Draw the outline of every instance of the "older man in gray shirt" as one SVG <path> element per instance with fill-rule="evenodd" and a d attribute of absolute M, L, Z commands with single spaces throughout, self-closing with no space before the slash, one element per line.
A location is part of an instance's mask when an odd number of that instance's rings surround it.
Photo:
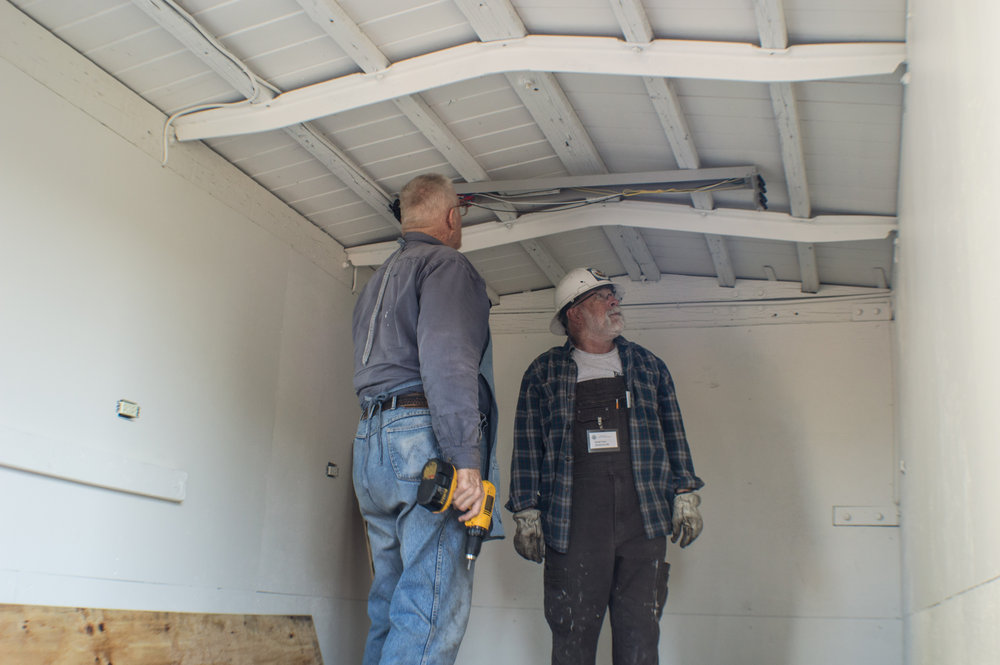
<path fill-rule="evenodd" d="M 479 513 L 484 498 L 482 478 L 486 472 L 497 485 L 498 466 L 493 454 L 496 419 L 488 325 L 490 304 L 483 280 L 460 252 L 463 205 L 448 179 L 435 173 L 415 177 L 400 193 L 403 235 L 399 249 L 379 268 L 362 292 L 354 309 L 353 328 L 355 368 L 354 385 L 363 410 L 355 438 L 353 477 L 357 498 L 367 525 L 375 575 L 367 602 L 371 623 L 363 664 L 453 663 L 466 628 L 471 604 L 472 576 L 464 557 L 465 521 Z M 457 467 L 457 484 L 452 505 L 459 511 L 436 514 L 417 506 L 416 493 L 424 463 L 439 456 Z M 495 511 L 491 538 L 503 534 Z"/>

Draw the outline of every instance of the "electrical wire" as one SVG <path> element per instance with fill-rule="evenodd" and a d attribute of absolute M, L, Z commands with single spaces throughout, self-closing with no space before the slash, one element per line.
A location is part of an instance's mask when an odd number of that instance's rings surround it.
<path fill-rule="evenodd" d="M 664 188 L 612 190 L 595 188 L 567 188 L 566 191 L 597 194 L 597 197 L 587 197 L 557 202 L 545 199 L 532 200 L 528 197 L 560 190 L 544 190 L 506 195 L 490 193 L 477 193 L 475 197 L 512 205 L 516 210 L 519 206 L 541 208 L 551 212 L 564 211 L 638 196 L 675 193 L 680 194 L 720 191 L 742 190 L 746 188 L 745 178 L 730 178 L 696 187 L 672 187 Z M 503 209 L 468 200 L 469 205 L 492 212 L 510 212 Z"/>
<path fill-rule="evenodd" d="M 207 31 L 196 21 L 194 17 L 172 0 L 161 0 L 168 6 L 183 20 L 200 34 L 214 49 L 233 63 L 247 78 L 250 84 L 250 93 L 245 100 L 234 102 L 225 102 L 202 104 L 184 108 L 168 116 L 163 128 L 163 158 L 160 165 L 166 166 L 168 160 L 169 142 L 169 133 L 174 121 L 181 116 L 205 110 L 242 106 L 260 101 L 262 85 L 277 94 L 282 93 L 279 89 L 255 75 L 239 58 L 229 51 L 211 34 Z"/>

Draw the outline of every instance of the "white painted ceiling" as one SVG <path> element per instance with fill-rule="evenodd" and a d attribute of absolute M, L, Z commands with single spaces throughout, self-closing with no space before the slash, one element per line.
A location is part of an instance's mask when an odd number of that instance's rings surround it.
<path fill-rule="evenodd" d="M 561 212 L 516 212 L 479 194 L 467 219 L 466 250 L 496 295 L 549 288 L 565 270 L 582 265 L 653 282 L 662 274 L 712 276 L 724 287 L 742 278 L 801 282 L 803 292 L 821 292 L 826 285 L 891 287 L 905 51 L 905 0 L 285 0 L 11 0 L 19 9 L 168 115 L 257 95 L 256 103 L 182 114 L 172 124 L 179 140 L 200 139 L 345 247 L 357 266 L 377 261 L 382 245 L 399 234 L 389 206 L 404 183 L 419 172 L 440 171 L 458 182 L 553 179 L 699 168 L 756 167 L 765 182 L 768 211 L 758 210 L 752 190 L 628 197 Z M 599 198 L 600 185 L 563 196 Z"/>

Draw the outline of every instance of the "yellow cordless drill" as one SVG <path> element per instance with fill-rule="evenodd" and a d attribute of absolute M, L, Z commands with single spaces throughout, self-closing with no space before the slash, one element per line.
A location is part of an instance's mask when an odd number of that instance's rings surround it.
<path fill-rule="evenodd" d="M 450 508 L 457 484 L 457 473 L 453 465 L 439 458 L 435 458 L 428 461 L 423 468 L 421 481 L 418 489 L 417 502 L 434 513 L 440 513 Z M 471 567 L 480 552 L 483 538 L 487 535 L 490 529 L 496 493 L 494 485 L 486 480 L 482 480 L 485 496 L 479 513 L 472 519 L 464 522 L 467 530 L 466 541 L 466 551 L 467 567 Z"/>

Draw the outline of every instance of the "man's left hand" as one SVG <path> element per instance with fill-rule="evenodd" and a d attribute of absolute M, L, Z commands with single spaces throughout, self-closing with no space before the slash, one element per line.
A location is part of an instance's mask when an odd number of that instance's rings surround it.
<path fill-rule="evenodd" d="M 700 503 L 700 496 L 693 492 L 676 494 L 673 504 L 672 534 L 671 542 L 676 543 L 680 538 L 680 545 L 683 549 L 693 542 L 702 531 L 703 523 L 698 507 Z"/>
<path fill-rule="evenodd" d="M 478 468 L 456 470 L 456 487 L 452 505 L 458 510 L 467 511 L 458 518 L 461 522 L 469 521 L 478 515 L 482 508 L 482 503 L 485 497 L 481 475 Z"/>

